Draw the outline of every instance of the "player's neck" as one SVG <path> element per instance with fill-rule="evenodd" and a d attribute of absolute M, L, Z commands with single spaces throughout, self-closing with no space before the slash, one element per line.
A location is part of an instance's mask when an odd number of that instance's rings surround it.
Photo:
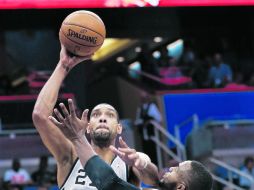
<path fill-rule="evenodd" d="M 101 148 L 97 146 L 93 146 L 94 151 L 105 161 L 109 164 L 111 164 L 112 160 L 114 159 L 115 155 L 109 148 L 110 147 Z"/>

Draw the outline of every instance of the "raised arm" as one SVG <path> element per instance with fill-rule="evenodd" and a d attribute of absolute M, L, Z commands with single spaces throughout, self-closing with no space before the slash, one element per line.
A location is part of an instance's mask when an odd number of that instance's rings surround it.
<path fill-rule="evenodd" d="M 58 183 L 62 184 L 64 179 L 68 173 L 72 163 L 72 161 L 75 157 L 74 149 L 71 143 L 64 136 L 61 132 L 48 118 L 52 113 L 57 100 L 60 87 L 63 81 L 71 69 L 80 62 L 84 60 L 91 58 L 89 57 L 70 57 L 63 46 L 60 53 L 60 59 L 54 71 L 40 92 L 35 105 L 32 116 L 34 124 L 40 135 L 42 140 L 45 145 L 53 155 L 57 161 L 58 167 Z"/>

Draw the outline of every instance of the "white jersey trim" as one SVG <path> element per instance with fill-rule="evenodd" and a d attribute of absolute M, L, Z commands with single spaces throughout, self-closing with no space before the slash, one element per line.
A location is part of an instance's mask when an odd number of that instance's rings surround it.
<path fill-rule="evenodd" d="M 80 158 L 77 158 L 74 163 L 62 186 L 59 188 L 62 190 L 97 190 L 97 188 L 95 187 L 90 179 L 85 172 L 83 167 L 79 159 Z M 124 179 L 122 180 L 127 181 L 128 177 L 128 167 L 127 165 L 120 157 L 116 156 L 112 161 L 111 166 L 119 178 Z"/>

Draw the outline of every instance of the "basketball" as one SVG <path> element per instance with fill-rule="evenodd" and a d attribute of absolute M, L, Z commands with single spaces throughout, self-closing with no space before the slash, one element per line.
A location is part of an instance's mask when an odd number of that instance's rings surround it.
<path fill-rule="evenodd" d="M 66 17 L 62 23 L 59 33 L 59 37 L 60 41 L 70 53 L 80 56 L 86 56 L 92 54 L 99 49 L 102 45 L 104 41 L 106 35 L 106 31 L 105 26 L 101 18 L 96 14 L 90 11 L 80 10 L 81 11 L 76 11 L 70 14 Z"/>

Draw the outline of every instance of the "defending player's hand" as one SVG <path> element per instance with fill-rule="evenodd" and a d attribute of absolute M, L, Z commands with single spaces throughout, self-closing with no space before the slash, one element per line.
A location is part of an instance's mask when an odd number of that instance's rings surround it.
<path fill-rule="evenodd" d="M 63 115 L 60 113 L 58 109 L 54 109 L 54 112 L 56 116 L 56 118 L 52 116 L 49 116 L 49 118 L 63 133 L 66 137 L 67 138 L 72 141 L 78 140 L 78 139 L 83 137 L 85 133 L 88 123 L 87 117 L 88 113 L 88 109 L 85 110 L 82 115 L 81 119 L 78 118 L 76 114 L 75 107 L 72 99 L 68 99 L 69 111 L 67 109 L 63 103 L 60 103 L 59 105 L 63 114 Z"/>
<path fill-rule="evenodd" d="M 68 52 L 65 47 L 61 44 L 60 59 L 61 64 L 62 64 L 66 67 L 64 68 L 69 68 L 65 70 L 69 70 L 71 69 L 79 63 L 84 61 L 87 60 L 91 59 L 91 58 L 93 54 L 92 55 L 84 56 L 83 57 L 74 55 Z"/>
<path fill-rule="evenodd" d="M 150 158 L 146 155 L 142 153 L 138 152 L 134 149 L 131 149 L 122 138 L 121 136 L 119 139 L 120 147 L 118 148 L 113 147 L 115 146 L 110 146 L 110 149 L 117 155 L 127 164 L 130 166 L 134 166 L 135 167 L 139 170 L 145 169 L 148 163 L 149 161 L 150 163 Z"/>

